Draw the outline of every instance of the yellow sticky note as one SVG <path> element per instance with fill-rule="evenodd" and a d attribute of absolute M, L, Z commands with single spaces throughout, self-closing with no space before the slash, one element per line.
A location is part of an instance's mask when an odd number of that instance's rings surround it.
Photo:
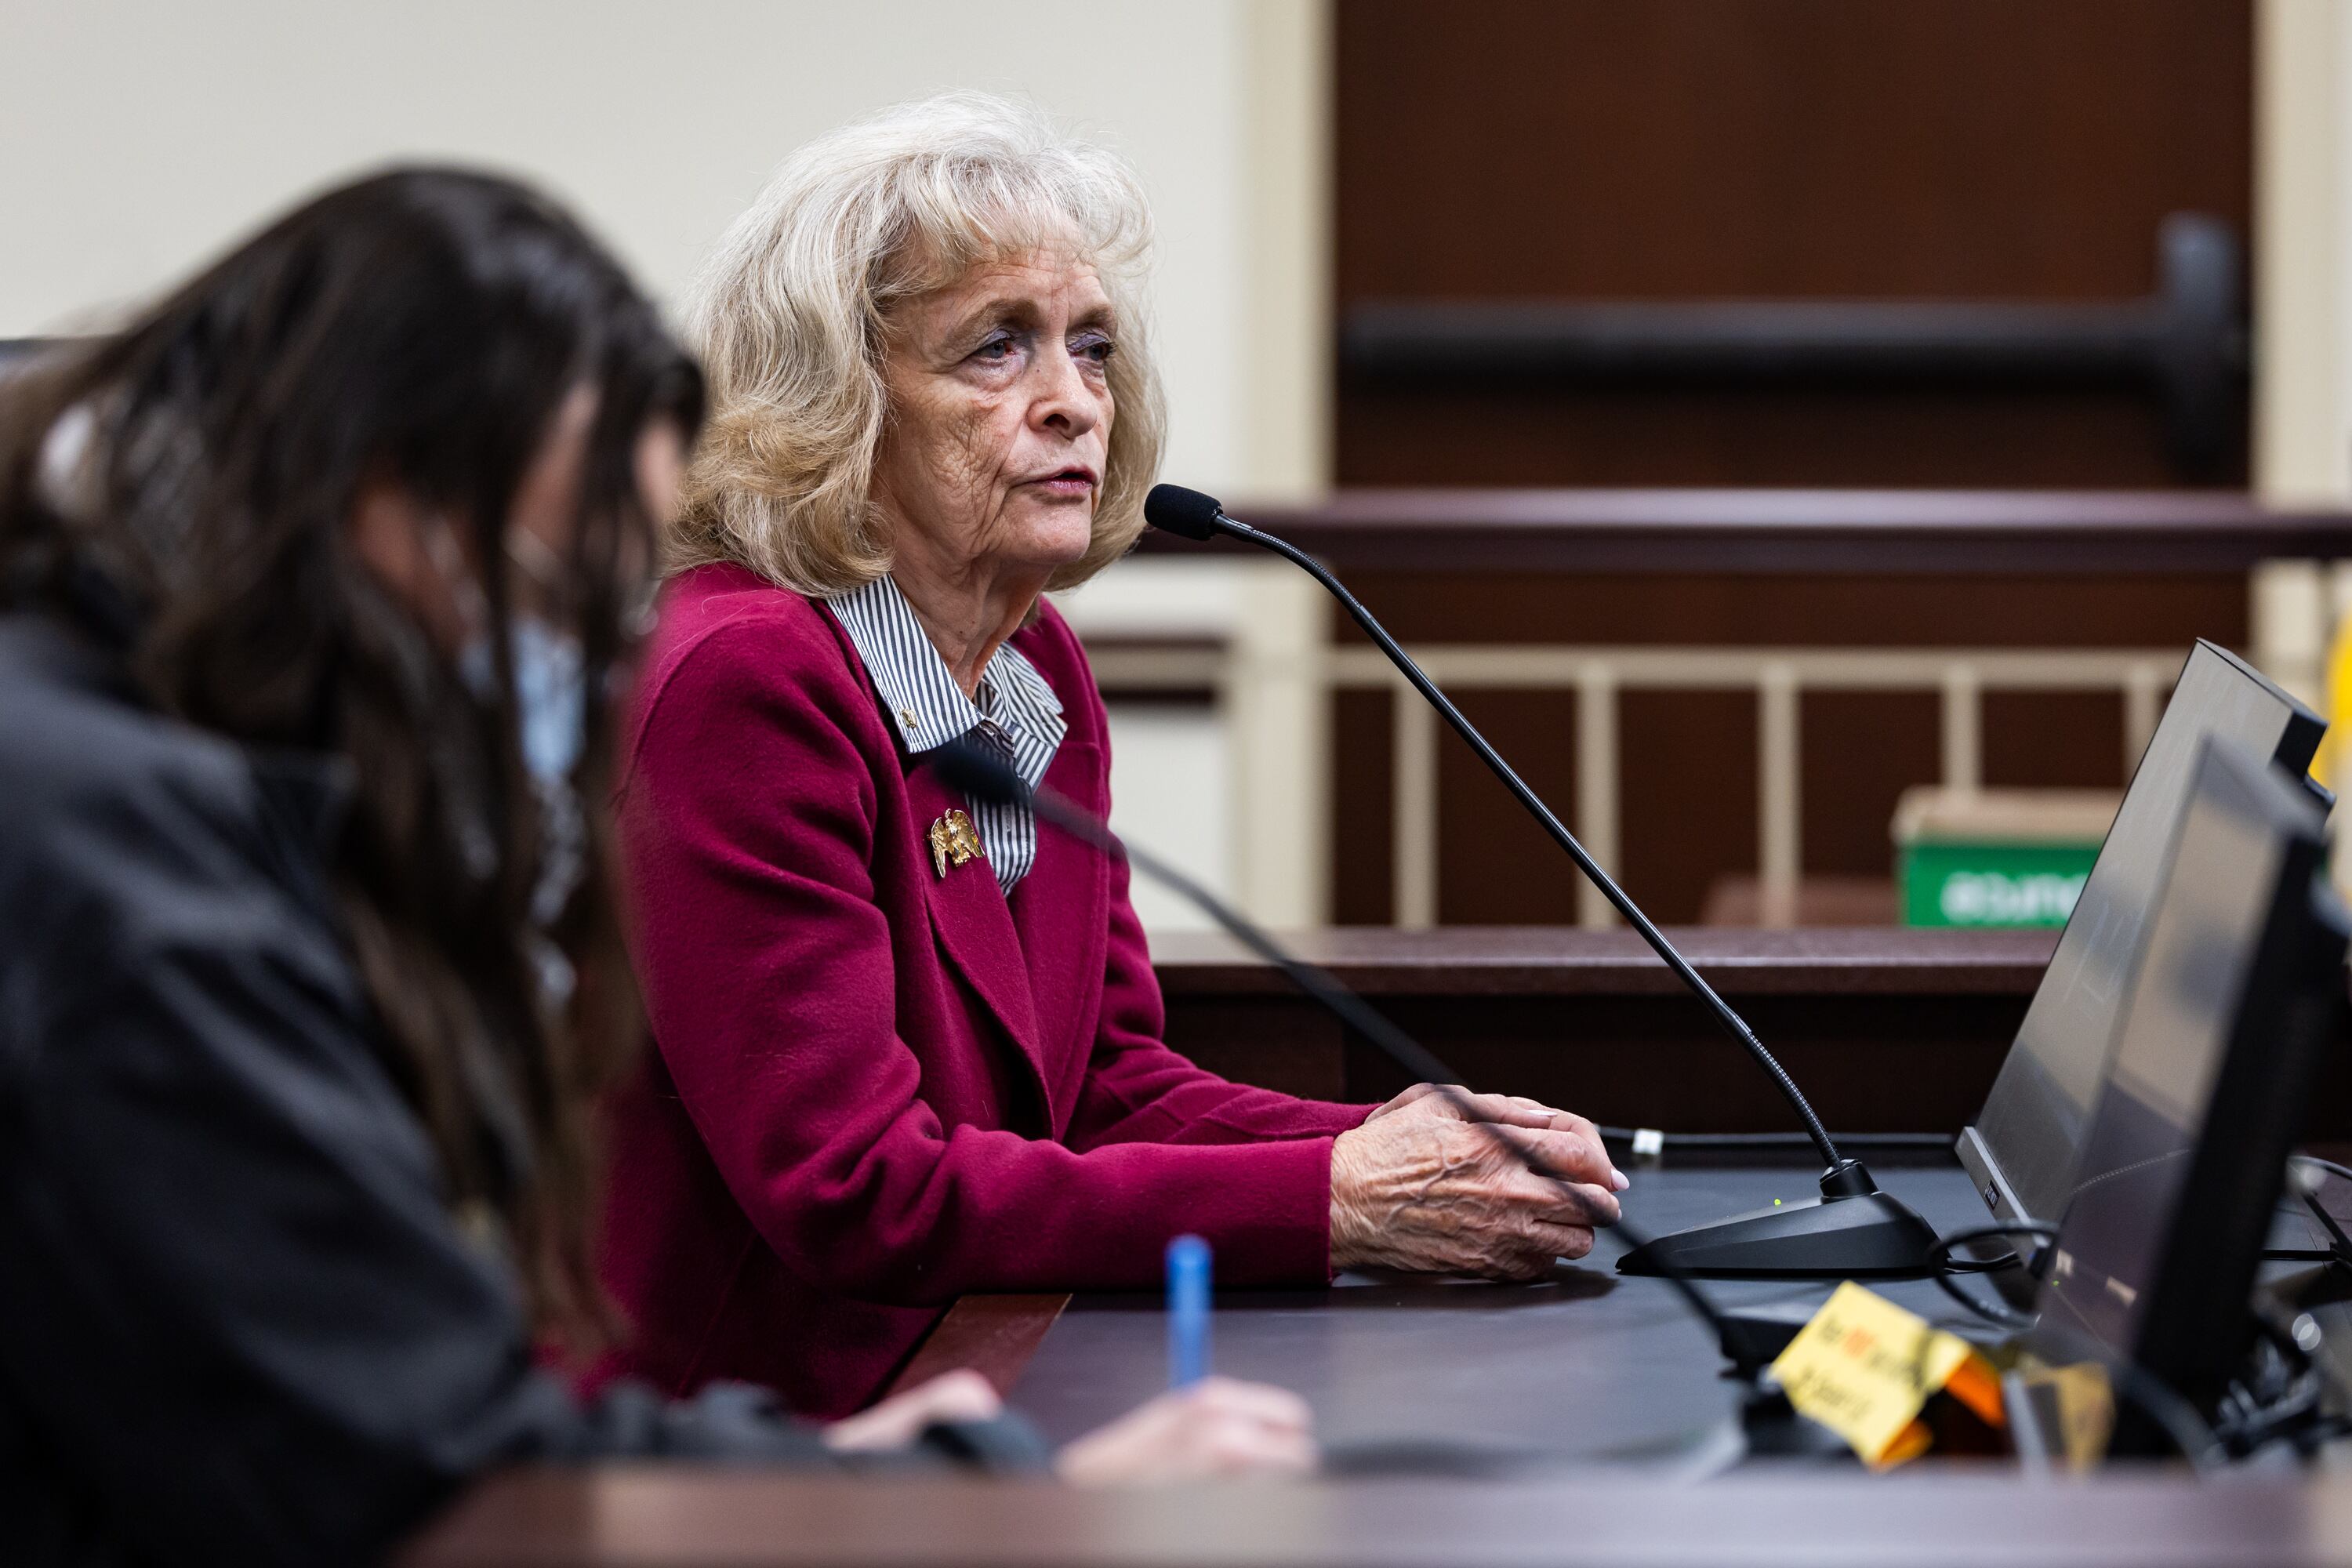
<path fill-rule="evenodd" d="M 1846 1281 L 1772 1363 L 1772 1370 L 1797 1412 L 1839 1433 L 1864 1461 L 1877 1468 L 1900 1463 L 1924 1448 L 1924 1432 L 1903 1441 L 1928 1396 L 1940 1388 L 1975 1353 L 1966 1342 L 1851 1281 Z"/>

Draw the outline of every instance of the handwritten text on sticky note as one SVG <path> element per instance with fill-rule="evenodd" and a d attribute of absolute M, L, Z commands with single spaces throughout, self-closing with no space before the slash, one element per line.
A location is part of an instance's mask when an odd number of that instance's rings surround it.
<path fill-rule="evenodd" d="M 1870 1465 L 1885 1467 L 1913 1457 L 1926 1447 L 1926 1431 L 1916 1421 L 1927 1400 L 1972 1361 L 1976 1353 L 1966 1342 L 1852 1281 L 1846 1281 L 1772 1363 L 1772 1371 L 1798 1412 L 1836 1432 Z"/>

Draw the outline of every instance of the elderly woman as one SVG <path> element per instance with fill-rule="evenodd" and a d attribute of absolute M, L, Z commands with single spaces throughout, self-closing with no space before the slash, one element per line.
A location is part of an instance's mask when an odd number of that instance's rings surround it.
<path fill-rule="evenodd" d="M 1532 1177 L 1425 1091 L 1376 1108 L 1311 1101 L 1223 1081 L 1164 1046 L 1161 1001 L 1120 866 L 1011 810 L 958 799 L 926 760 L 960 735 L 992 748 L 1020 773 L 1100 813 L 1108 808 L 1106 713 L 1077 641 L 1042 594 L 1080 584 L 1129 548 L 1160 451 L 1163 416 L 1137 289 L 1149 222 L 1135 178 L 1120 163 L 1012 103 L 961 94 L 895 110 L 803 148 L 730 233 L 699 284 L 694 313 L 716 404 L 675 542 L 677 564 L 641 677 L 617 794 L 656 1057 L 614 1111 L 615 1173 L 604 1277 L 636 1325 L 627 1369 L 678 1391 L 720 1376 L 763 1382 L 811 1413 L 841 1414 L 874 1397 L 959 1292 L 1150 1287 L 1173 1235 L 1208 1237 L 1221 1285 L 1311 1284 L 1360 1264 L 1530 1278 L 1587 1251 L 1622 1185 L 1589 1122 L 1523 1100 L 1486 1098 L 1476 1107 L 1584 1182 L 1570 1189 Z"/>

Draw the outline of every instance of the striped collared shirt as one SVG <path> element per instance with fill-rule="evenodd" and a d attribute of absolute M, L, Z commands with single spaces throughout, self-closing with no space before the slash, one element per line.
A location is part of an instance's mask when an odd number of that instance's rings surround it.
<path fill-rule="evenodd" d="M 1000 646 L 981 675 L 974 695 L 967 699 L 892 578 L 886 574 L 858 589 L 826 601 L 847 632 L 910 754 L 923 752 L 967 733 L 992 750 L 1034 789 L 1041 782 L 1067 731 L 1060 700 L 1036 668 L 1009 643 Z M 1035 816 L 1025 805 L 980 803 L 970 813 L 1001 889 L 1008 896 L 1035 861 Z"/>

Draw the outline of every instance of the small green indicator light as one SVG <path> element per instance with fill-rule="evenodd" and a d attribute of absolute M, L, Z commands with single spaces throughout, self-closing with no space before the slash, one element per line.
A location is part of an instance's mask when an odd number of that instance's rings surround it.
<path fill-rule="evenodd" d="M 1783 1201 L 1776 1197 L 1773 1201 L 1774 1206 L 1781 1206 Z"/>

